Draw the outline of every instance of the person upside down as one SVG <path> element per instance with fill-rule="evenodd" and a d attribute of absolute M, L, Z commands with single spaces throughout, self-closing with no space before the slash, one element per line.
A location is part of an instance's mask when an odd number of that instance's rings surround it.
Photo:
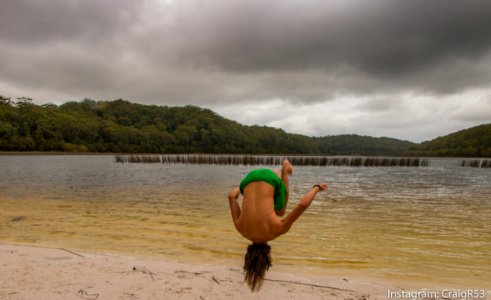
<path fill-rule="evenodd" d="M 239 187 L 232 188 L 228 195 L 232 218 L 236 229 L 241 235 L 252 242 L 247 248 L 244 264 L 245 279 L 252 291 L 258 291 L 262 285 L 266 271 L 272 266 L 271 249 L 267 242 L 272 240 L 288 232 L 293 224 L 310 205 L 318 192 L 329 189 L 326 183 L 315 184 L 309 192 L 303 197 L 295 208 L 283 219 L 278 218 L 285 215 L 287 207 L 289 186 L 288 177 L 292 174 L 293 168 L 289 160 L 283 160 L 281 175 L 278 170 L 262 169 L 250 171 L 241 182 Z M 242 210 L 237 201 L 241 192 L 243 196 Z"/>

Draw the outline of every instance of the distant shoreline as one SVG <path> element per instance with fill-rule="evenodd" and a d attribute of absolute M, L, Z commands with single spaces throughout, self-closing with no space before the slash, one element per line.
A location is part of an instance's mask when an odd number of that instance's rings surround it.
<path fill-rule="evenodd" d="M 17 156 L 44 155 L 48 156 L 53 155 L 116 155 L 121 153 L 114 153 L 92 152 L 74 152 L 52 151 L 25 151 L 27 152 L 19 151 L 14 151 L 10 152 L 6 151 L 0 151 L 0 155 L 6 155 L 4 156 L 10 155 Z"/>
<path fill-rule="evenodd" d="M 433 159 L 431 158 L 440 159 L 444 158 L 449 159 L 491 159 L 491 157 L 469 156 L 429 156 L 395 155 L 368 155 L 346 154 L 329 155 L 325 154 L 274 154 L 264 153 L 260 154 L 246 153 L 146 153 L 102 152 L 75 152 L 53 151 L 0 151 L 0 156 L 36 156 L 47 155 L 45 156 L 58 155 L 76 156 L 78 155 L 97 156 L 120 155 L 218 155 L 230 155 L 265 156 L 301 156 L 324 157 L 408 157 Z"/>
<path fill-rule="evenodd" d="M 223 117 L 208 109 L 193 106 L 177 107 L 142 105 L 123 100 L 107 101 L 97 101 L 86 99 L 81 102 L 68 102 L 62 105 L 39 106 L 31 103 L 23 105 L 0 105 L 0 115 L 9 117 L 4 119 L 6 134 L 2 134 L 0 141 L 0 150 L 5 151 L 34 152 L 34 156 L 49 150 L 51 155 L 72 154 L 87 155 L 93 151 L 115 153 L 215 153 L 219 152 L 230 153 L 244 152 L 249 153 L 272 153 L 342 155 L 349 153 L 355 153 L 360 155 L 397 157 L 402 156 L 491 157 L 491 124 L 483 124 L 419 143 L 387 137 L 377 137 L 355 134 L 343 134 L 319 136 L 311 136 L 289 133 L 280 128 L 254 125 L 248 126 Z"/>

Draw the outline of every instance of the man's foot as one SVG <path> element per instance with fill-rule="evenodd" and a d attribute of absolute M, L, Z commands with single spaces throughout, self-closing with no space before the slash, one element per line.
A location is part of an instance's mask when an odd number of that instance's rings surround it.
<path fill-rule="evenodd" d="M 293 167 L 289 161 L 290 160 L 286 159 L 283 162 L 283 167 L 282 172 L 287 172 L 287 174 L 291 175 L 293 171 Z"/>

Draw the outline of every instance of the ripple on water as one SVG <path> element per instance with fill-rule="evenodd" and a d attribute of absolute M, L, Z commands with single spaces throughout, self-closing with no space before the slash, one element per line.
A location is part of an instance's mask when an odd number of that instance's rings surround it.
<path fill-rule="evenodd" d="M 491 176 L 489 170 L 462 169 L 447 163 L 426 168 L 358 168 L 336 167 L 295 167 L 290 190 L 290 209 L 314 183 L 323 180 L 330 182 L 330 192 L 320 194 L 309 209 L 298 221 L 289 233 L 271 242 L 274 263 L 318 268 L 327 272 L 334 270 L 354 270 L 404 278 L 432 279 L 452 283 L 480 285 L 491 277 L 491 259 L 488 252 L 491 247 Z M 56 245 L 84 249 L 162 255 L 178 259 L 209 260 L 228 258 L 242 260 L 248 242 L 237 234 L 232 224 L 226 195 L 231 186 L 237 184 L 249 168 L 244 166 L 134 165 L 114 164 L 112 156 L 77 156 L 23 157 L 0 156 L 0 181 L 2 188 L 0 207 L 1 240 Z"/>

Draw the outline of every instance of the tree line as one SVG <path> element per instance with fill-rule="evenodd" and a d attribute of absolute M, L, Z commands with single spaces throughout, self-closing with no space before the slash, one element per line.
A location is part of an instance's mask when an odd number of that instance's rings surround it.
<path fill-rule="evenodd" d="M 406 152 L 411 155 L 426 156 L 442 156 L 465 157 L 491 157 L 491 124 L 485 124 L 466 129 L 419 144 L 411 146 Z"/>
<path fill-rule="evenodd" d="M 44 151 L 134 153 L 226 153 L 249 154 L 315 154 L 338 155 L 401 155 L 415 143 L 388 138 L 378 138 L 355 135 L 346 135 L 315 137 L 287 133 L 281 129 L 262 126 L 247 126 L 220 116 L 211 110 L 194 106 L 174 107 L 138 104 L 119 99 L 112 101 L 98 101 L 87 99 L 80 102 L 70 101 L 58 106 L 53 104 L 35 105 L 30 98 L 18 98 L 16 102 L 6 97 L 0 96 L 0 151 Z"/>

